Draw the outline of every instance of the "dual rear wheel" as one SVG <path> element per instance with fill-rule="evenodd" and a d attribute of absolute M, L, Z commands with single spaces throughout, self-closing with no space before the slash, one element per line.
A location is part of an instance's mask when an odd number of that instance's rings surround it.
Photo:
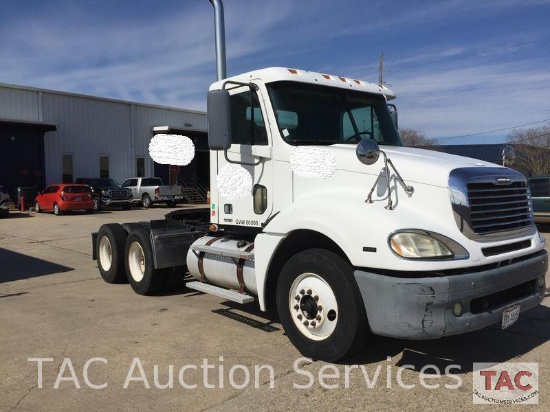
<path fill-rule="evenodd" d="M 148 232 L 138 224 L 128 225 L 129 232 L 119 224 L 106 224 L 101 227 L 98 233 L 96 244 L 97 257 L 99 270 L 102 277 L 107 283 L 124 283 L 129 282 L 133 290 L 140 295 L 152 295 L 161 292 L 166 284 L 169 273 L 169 269 L 154 269 L 153 254 Z"/>

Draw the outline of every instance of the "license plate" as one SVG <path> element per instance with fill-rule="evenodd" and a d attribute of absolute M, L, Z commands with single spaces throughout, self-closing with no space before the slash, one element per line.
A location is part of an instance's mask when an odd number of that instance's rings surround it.
<path fill-rule="evenodd" d="M 504 329 L 512 325 L 518 320 L 520 312 L 520 305 L 516 305 L 516 306 L 511 307 L 504 310 L 502 316 L 502 329 Z"/>
<path fill-rule="evenodd" d="M 169 200 L 173 200 L 173 196 L 167 196 L 168 201 Z"/>
<path fill-rule="evenodd" d="M 81 197 L 77 197 L 76 196 L 75 201 L 82 201 L 82 198 Z"/>

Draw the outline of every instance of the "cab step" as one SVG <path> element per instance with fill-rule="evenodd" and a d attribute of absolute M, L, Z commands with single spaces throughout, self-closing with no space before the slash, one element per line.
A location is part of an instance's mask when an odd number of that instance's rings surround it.
<path fill-rule="evenodd" d="M 250 295 L 227 289 L 223 288 L 213 285 L 197 281 L 186 282 L 186 287 L 195 290 L 220 297 L 229 300 L 242 304 L 249 303 L 254 301 L 254 297 Z"/>

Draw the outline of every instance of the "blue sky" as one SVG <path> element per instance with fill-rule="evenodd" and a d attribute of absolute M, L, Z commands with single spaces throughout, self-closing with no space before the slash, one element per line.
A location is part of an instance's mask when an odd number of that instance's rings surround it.
<path fill-rule="evenodd" d="M 319 0 L 225 0 L 228 75 L 270 66 L 293 67 L 377 82 L 379 53 L 384 52 L 384 80 L 396 93 L 401 127 L 418 129 L 445 144 L 490 143 L 502 141 L 513 128 L 531 127 L 550 123 L 550 0 L 443 0 L 439 1 Z M 0 82 L 205 111 L 207 85 L 216 79 L 213 10 L 208 0 L 49 0 L 3 0 L 0 18 Z"/>

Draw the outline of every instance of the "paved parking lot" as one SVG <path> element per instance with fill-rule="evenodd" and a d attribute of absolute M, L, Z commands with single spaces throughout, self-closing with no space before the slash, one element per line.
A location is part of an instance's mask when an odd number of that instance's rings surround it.
<path fill-rule="evenodd" d="M 522 315 L 515 325 L 503 332 L 497 326 L 466 335 L 433 341 L 408 341 L 375 337 L 361 355 L 338 365 L 305 360 L 288 341 L 274 313 L 260 313 L 254 304 L 241 306 L 185 289 L 155 297 L 138 296 L 126 285 L 108 285 L 100 278 L 96 262 L 91 259 L 91 233 L 107 222 L 126 222 L 162 218 L 169 209 L 161 206 L 147 210 L 107 211 L 91 215 L 79 214 L 57 217 L 51 214 L 14 213 L 7 219 L 0 220 L 0 411 L 66 411 L 89 410 L 117 411 L 274 410 L 480 410 L 472 401 L 472 370 L 474 362 L 521 362 L 538 363 L 540 393 L 536 409 L 550 410 L 550 299 L 547 294 L 542 305 Z M 543 228 L 548 245 L 550 241 L 549 228 Z M 519 410 L 526 406 L 501 407 Z"/>

